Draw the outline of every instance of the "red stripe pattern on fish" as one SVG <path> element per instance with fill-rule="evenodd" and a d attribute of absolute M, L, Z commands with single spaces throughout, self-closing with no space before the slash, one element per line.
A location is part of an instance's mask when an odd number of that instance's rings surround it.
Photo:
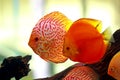
<path fill-rule="evenodd" d="M 64 80 L 99 80 L 99 77 L 97 73 L 91 68 L 87 66 L 77 66 L 71 70 L 65 77 L 66 78 L 61 79 Z"/>

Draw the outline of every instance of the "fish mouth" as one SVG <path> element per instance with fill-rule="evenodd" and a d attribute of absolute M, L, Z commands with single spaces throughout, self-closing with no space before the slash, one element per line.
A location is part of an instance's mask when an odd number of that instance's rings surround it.
<path fill-rule="evenodd" d="M 32 47 L 33 49 L 32 44 L 29 40 L 28 45 L 31 49 Z"/>
<path fill-rule="evenodd" d="M 31 48 L 30 40 L 28 43 L 28 47 L 29 45 Z"/>
<path fill-rule="evenodd" d="M 28 45 L 37 55 L 37 53 L 35 48 L 36 46 L 30 41 L 29 40 Z"/>

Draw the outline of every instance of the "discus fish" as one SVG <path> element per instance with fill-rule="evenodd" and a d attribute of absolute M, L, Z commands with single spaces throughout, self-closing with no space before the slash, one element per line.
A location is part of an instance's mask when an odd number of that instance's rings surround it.
<path fill-rule="evenodd" d="M 113 57 L 110 62 L 109 65 L 108 70 L 108 74 L 117 80 L 120 80 L 120 52 L 117 52 Z"/>
<path fill-rule="evenodd" d="M 43 59 L 47 61 L 49 61 L 57 63 L 63 62 L 67 60 L 67 57 L 63 56 L 63 50 L 64 36 L 66 32 L 69 28 L 72 23 L 73 22 L 69 19 L 63 14 L 61 12 L 55 11 L 56 12 L 52 12 L 46 15 L 38 21 L 34 28 L 33 28 L 28 44 L 33 50 L 36 54 L 37 54 Z"/>
<path fill-rule="evenodd" d="M 69 29 L 65 35 L 64 47 L 63 51 L 64 55 L 65 56 L 69 58 L 74 61 L 78 62 L 82 62 L 87 64 L 91 64 L 97 62 L 104 56 L 106 49 L 107 46 L 106 45 L 104 41 L 103 35 L 100 33 L 101 29 L 101 23 L 102 25 L 101 21 L 95 19 L 83 18 L 81 19 L 80 19 L 74 22 Z"/>
<path fill-rule="evenodd" d="M 91 68 L 87 66 L 77 66 L 73 68 L 65 77 L 66 78 L 61 79 L 64 80 L 99 80 L 99 77 L 97 73 Z"/>

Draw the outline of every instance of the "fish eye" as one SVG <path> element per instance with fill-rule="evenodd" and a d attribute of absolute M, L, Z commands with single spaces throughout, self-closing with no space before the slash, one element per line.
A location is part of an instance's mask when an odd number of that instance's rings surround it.
<path fill-rule="evenodd" d="M 34 37 L 36 38 L 33 40 L 38 41 L 39 40 L 38 37 Z"/>
<path fill-rule="evenodd" d="M 115 69 L 112 65 L 110 68 L 110 71 L 114 72 L 115 70 Z"/>
<path fill-rule="evenodd" d="M 70 50 L 70 48 L 68 47 L 66 47 L 66 50 Z"/>

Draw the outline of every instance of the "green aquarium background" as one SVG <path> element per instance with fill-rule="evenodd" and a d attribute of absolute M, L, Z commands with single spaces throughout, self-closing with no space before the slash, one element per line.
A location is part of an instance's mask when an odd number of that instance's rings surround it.
<path fill-rule="evenodd" d="M 82 17 L 89 18 L 93 18 L 101 20 L 103 23 L 103 32 L 109 25 L 111 28 L 111 32 L 113 32 L 120 27 L 117 26 L 120 26 L 120 0 L 0 0 L 0 63 L 2 63 L 2 60 L 7 57 L 11 56 L 15 56 L 22 55 L 20 56 L 29 55 L 27 54 L 32 55 L 32 58 L 30 62 L 30 67 L 32 71 L 29 74 L 29 75 L 21 79 L 22 80 L 33 80 L 33 79 L 45 77 L 50 76 L 63 70 L 71 65 L 75 64 L 76 63 L 69 60 L 64 63 L 56 64 L 44 61 L 37 55 L 36 55 L 28 45 L 28 42 L 32 29 L 38 20 L 43 16 L 48 13 L 55 11 L 59 11 L 66 15 L 69 18 L 74 21 L 80 18 L 84 18 Z"/>

